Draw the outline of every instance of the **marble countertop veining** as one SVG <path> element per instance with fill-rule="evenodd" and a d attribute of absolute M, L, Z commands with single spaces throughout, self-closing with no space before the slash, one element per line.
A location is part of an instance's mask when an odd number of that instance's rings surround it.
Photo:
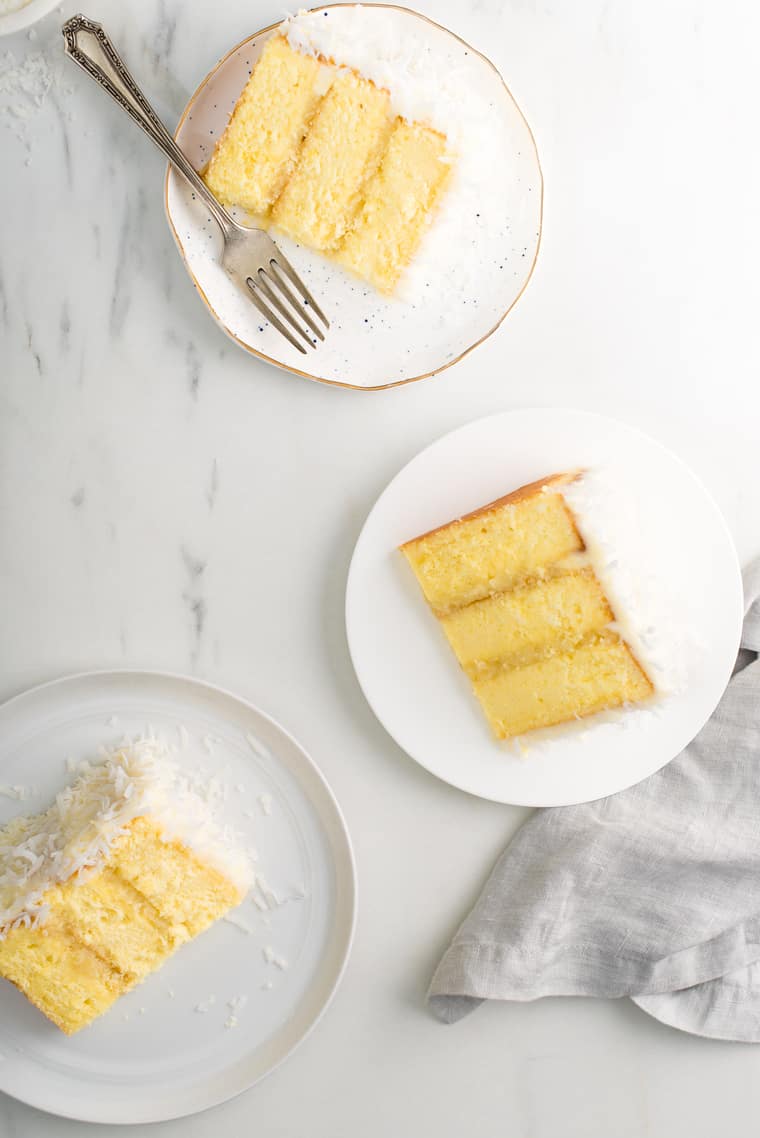
<path fill-rule="evenodd" d="M 77 8 L 68 0 L 34 29 L 0 43 L 0 698 L 74 670 L 125 665 L 191 672 L 241 692 L 281 720 L 309 748 L 336 788 L 356 844 L 363 902 L 354 954 L 337 1000 L 316 1032 L 281 1069 L 250 1093 L 204 1116 L 139 1130 L 141 1135 L 212 1136 L 220 1127 L 286 1138 L 517 1136 L 521 1138 L 704 1138 L 746 1131 L 757 1114 L 759 1050 L 691 1039 L 658 1025 L 626 1003 L 559 1000 L 485 1008 L 451 1029 L 434 1022 L 421 1003 L 432 967 L 502 846 L 526 812 L 468 798 L 428 776 L 393 746 L 362 701 L 347 655 L 342 612 L 346 567 L 362 520 L 384 483 L 421 447 L 450 428 L 498 409 L 540 404 L 594 408 L 638 425 L 680 453 L 704 479 L 723 508 L 743 558 L 760 550 L 758 300 L 760 153 L 754 143 L 760 82 L 755 59 L 760 11 L 741 2 L 588 0 L 416 0 L 419 8 L 488 52 L 501 69 L 536 132 L 546 180 L 545 239 L 533 283 L 498 334 L 442 377 L 377 395 L 326 389 L 275 371 L 239 352 L 208 319 L 181 267 L 162 213 L 163 160 L 118 109 L 61 55 L 60 23 Z M 271 2 L 187 5 L 175 0 L 90 0 L 86 13 L 102 21 L 168 122 L 175 123 L 190 91 L 230 45 L 283 13 Z M 0 1138 L 63 1138 L 111 1131 L 50 1118 L 0 1096 Z"/>

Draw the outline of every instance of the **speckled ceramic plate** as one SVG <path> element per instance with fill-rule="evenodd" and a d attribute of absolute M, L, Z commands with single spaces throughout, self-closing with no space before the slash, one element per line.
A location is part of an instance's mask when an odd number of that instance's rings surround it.
<path fill-rule="evenodd" d="M 381 25 L 405 43 L 415 36 L 442 75 L 456 74 L 463 87 L 480 93 L 492 116 L 489 144 L 501 160 L 492 164 L 498 181 L 486 212 L 475 210 L 448 249 L 446 270 L 457 299 L 442 313 L 433 287 L 429 295 L 417 289 L 413 301 L 384 298 L 334 264 L 282 237 L 277 239 L 330 318 L 332 326 L 327 342 L 306 358 L 286 343 L 260 316 L 230 282 L 215 260 L 221 239 L 217 226 L 181 179 L 170 169 L 166 184 L 166 207 L 169 223 L 187 269 L 203 302 L 224 330 L 246 351 L 299 375 L 322 382 L 362 389 L 376 389 L 411 382 L 448 368 L 491 334 L 516 302 L 530 279 L 540 243 L 543 185 L 538 155 L 530 128 L 502 78 L 489 61 L 454 34 L 413 11 L 388 5 L 373 5 L 362 10 L 370 38 Z M 280 26 L 274 25 L 255 34 L 232 50 L 202 82 L 180 119 L 176 137 L 197 168 L 205 166 L 267 38 Z M 317 9 L 333 22 L 348 18 L 347 4 Z M 457 268 L 466 242 L 470 264 L 478 267 L 457 282 Z M 433 239 L 435 223 L 425 240 Z"/>
<path fill-rule="evenodd" d="M 262 910 L 251 895 L 235 912 L 188 945 L 90 1027 L 67 1039 L 9 983 L 0 979 L 0 1090 L 40 1109 L 74 1119 L 103 1123 L 148 1123 L 192 1114 L 220 1103 L 249 1088 L 281 1062 L 315 1025 L 332 997 L 348 957 L 354 925 L 355 887 L 351 846 L 339 808 L 318 769 L 292 737 L 259 710 L 232 695 L 192 679 L 154 673 L 106 672 L 70 677 L 26 692 L 0 708 L 0 826 L 18 814 L 43 810 L 67 781 L 66 758 L 84 759 L 130 735 L 151 731 L 181 746 L 177 759 L 189 768 L 212 772 L 232 788 L 225 814 L 258 852 L 258 867 L 277 896 L 277 904 Z M 23 802 L 7 797 L 6 786 L 25 786 L 29 793 Z M 226 1024 L 235 1006 L 236 1027 Z"/>
<path fill-rule="evenodd" d="M 602 416 L 567 410 L 537 409 L 509 412 L 476 421 L 440 439 L 414 458 L 391 482 L 372 509 L 357 544 L 350 569 L 346 607 L 349 646 L 359 682 L 378 719 L 408 754 L 443 780 L 472 793 L 502 802 L 535 806 L 565 805 L 610 795 L 648 776 L 668 762 L 696 735 L 721 698 L 736 658 L 743 615 L 742 581 L 736 553 L 725 522 L 706 490 L 678 458 L 640 432 Z M 552 731 L 527 733 L 521 746 L 496 741 L 408 565 L 397 545 L 553 471 L 592 468 L 604 472 L 605 494 L 616 532 L 609 549 L 623 561 L 636 585 L 638 609 L 623 615 L 648 617 L 669 660 L 664 673 L 654 677 L 664 694 L 653 706 L 597 716 Z M 590 513 L 585 519 L 590 533 L 596 536 Z"/>

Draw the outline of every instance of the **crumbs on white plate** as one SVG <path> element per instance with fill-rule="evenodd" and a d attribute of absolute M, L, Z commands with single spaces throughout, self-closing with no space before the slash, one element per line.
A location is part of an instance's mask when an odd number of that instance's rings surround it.
<path fill-rule="evenodd" d="M 0 784 L 0 796 L 19 801 L 24 801 L 28 798 L 33 796 L 35 792 L 33 788 L 26 787 L 22 785 L 14 785 Z"/>
<path fill-rule="evenodd" d="M 289 966 L 288 961 L 283 957 L 277 954 L 272 945 L 266 945 L 262 950 L 262 954 L 264 959 L 267 964 L 272 964 L 281 971 L 286 971 Z"/>
<path fill-rule="evenodd" d="M 223 919 L 223 921 L 235 927 L 247 935 L 253 935 L 255 931 L 252 927 L 245 922 L 241 917 L 237 916 L 233 913 L 226 915 Z"/>

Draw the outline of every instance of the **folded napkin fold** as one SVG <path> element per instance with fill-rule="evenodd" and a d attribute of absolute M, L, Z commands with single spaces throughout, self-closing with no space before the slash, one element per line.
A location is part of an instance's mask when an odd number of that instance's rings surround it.
<path fill-rule="evenodd" d="M 693 742 L 665 768 L 629 790 L 591 804 L 535 811 L 501 855 L 476 905 L 455 936 L 434 974 L 428 997 L 430 1009 L 444 1022 L 455 1022 L 487 999 L 526 1001 L 552 995 L 631 997 L 642 1009 L 663 1022 L 702 1036 L 760 1042 L 760 658 L 760 559 L 745 572 L 746 615 L 737 669 L 714 715 Z"/>

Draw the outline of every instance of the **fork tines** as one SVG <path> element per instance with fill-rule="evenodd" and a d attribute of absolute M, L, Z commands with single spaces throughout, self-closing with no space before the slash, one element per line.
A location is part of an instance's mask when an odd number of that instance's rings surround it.
<path fill-rule="evenodd" d="M 252 300 L 259 311 L 301 354 L 307 354 L 305 344 L 312 348 L 318 346 L 309 331 L 320 341 L 324 341 L 325 337 L 315 318 L 321 320 L 325 328 L 329 328 L 329 322 L 310 292 L 286 258 L 278 251 L 278 256 L 269 258 L 268 266 L 260 266 L 255 276 L 248 277 L 246 281 Z M 293 332 L 300 336 L 304 343 L 294 337 Z M 295 293 L 288 283 L 288 279 L 295 288 Z"/>

